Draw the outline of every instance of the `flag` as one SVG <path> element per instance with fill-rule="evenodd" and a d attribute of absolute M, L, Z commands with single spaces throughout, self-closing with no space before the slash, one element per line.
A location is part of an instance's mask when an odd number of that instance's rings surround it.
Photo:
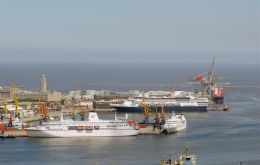
<path fill-rule="evenodd" d="M 201 74 L 196 77 L 196 81 L 202 81 L 203 80 L 203 76 Z"/>

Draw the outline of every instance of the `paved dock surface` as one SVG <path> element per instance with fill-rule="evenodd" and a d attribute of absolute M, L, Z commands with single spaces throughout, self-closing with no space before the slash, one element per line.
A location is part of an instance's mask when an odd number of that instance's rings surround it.
<path fill-rule="evenodd" d="M 139 133 L 139 135 L 158 135 L 162 133 L 162 130 L 161 130 L 157 128 L 154 129 L 153 126 L 148 126 L 145 128 L 140 128 Z"/>
<path fill-rule="evenodd" d="M 19 137 L 28 137 L 27 131 L 23 130 L 15 130 L 11 131 L 7 131 L 7 134 L 12 136 Z"/>

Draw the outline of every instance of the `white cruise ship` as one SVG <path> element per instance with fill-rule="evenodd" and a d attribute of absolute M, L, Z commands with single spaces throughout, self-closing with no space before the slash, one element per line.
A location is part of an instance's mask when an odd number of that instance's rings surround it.
<path fill-rule="evenodd" d="M 123 120 L 115 118 L 115 120 L 103 120 L 99 119 L 97 113 L 93 112 L 89 112 L 89 116 L 87 121 L 83 121 L 63 120 L 62 116 L 60 121 L 58 121 L 48 122 L 42 125 L 34 127 L 27 128 L 28 136 L 31 137 L 86 137 L 107 136 L 131 136 L 138 135 L 139 131 L 139 130 L 134 128 L 134 127 L 129 125 L 126 120 Z"/>
<path fill-rule="evenodd" d="M 176 115 L 173 111 L 173 116 L 172 114 L 171 118 L 167 119 L 165 124 L 163 126 L 163 131 L 167 133 L 172 133 L 184 130 L 185 128 L 186 130 L 187 124 L 186 119 L 182 114 L 178 114 Z"/>

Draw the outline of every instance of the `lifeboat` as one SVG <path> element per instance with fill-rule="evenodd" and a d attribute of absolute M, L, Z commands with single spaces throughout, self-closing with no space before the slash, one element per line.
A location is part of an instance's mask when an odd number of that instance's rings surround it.
<path fill-rule="evenodd" d="M 93 130 L 93 126 L 85 126 L 85 129 L 88 130 Z"/>
<path fill-rule="evenodd" d="M 99 129 L 101 127 L 98 125 L 93 127 L 95 128 L 93 129 Z"/>
<path fill-rule="evenodd" d="M 79 130 L 84 130 L 84 126 L 77 126 L 76 129 Z"/>

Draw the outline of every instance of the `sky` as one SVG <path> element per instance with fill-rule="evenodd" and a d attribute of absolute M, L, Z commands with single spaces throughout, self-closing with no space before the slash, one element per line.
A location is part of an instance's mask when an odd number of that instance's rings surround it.
<path fill-rule="evenodd" d="M 217 62 L 246 63 L 260 63 L 260 0 L 198 0 L 194 1 L 190 0 L 183 1 L 171 0 L 157 1 L 159 0 L 133 0 L 129 1 L 115 0 L 101 0 L 97 1 L 79 0 L 75 1 L 67 0 L 46 0 L 42 1 L 28 0 L 0 0 L 0 63 L 9 63 L 16 62 L 23 63 L 28 62 L 89 63 L 109 63 L 113 62 L 118 63 L 155 63 L 159 62 L 166 63 L 210 62 L 215 55 Z"/>

